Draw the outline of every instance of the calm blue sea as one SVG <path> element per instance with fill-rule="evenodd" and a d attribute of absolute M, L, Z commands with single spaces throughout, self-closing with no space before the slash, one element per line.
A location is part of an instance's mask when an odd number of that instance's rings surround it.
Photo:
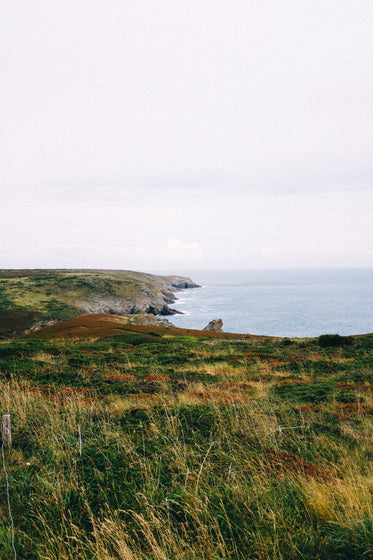
<path fill-rule="evenodd" d="M 373 332 L 373 269 L 340 269 L 336 270 L 293 270 L 197 271 L 188 274 L 196 282 L 202 285 L 201 289 L 184 290 L 176 294 L 178 299 L 173 307 L 184 313 L 170 318 L 175 325 L 180 327 L 202 329 L 212 319 L 221 318 L 223 322 L 223 330 L 229 332 L 296 337 L 311 337 L 329 333 L 344 335 L 361 334 Z"/>

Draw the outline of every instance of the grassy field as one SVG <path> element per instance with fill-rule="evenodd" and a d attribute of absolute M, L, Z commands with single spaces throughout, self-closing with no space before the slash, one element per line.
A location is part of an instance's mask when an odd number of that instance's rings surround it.
<path fill-rule="evenodd" d="M 5 452 L 18 559 L 108 560 L 329 559 L 373 559 L 373 429 L 373 397 L 372 393 L 373 335 L 308 339 L 281 339 L 220 334 L 152 326 L 124 326 L 101 316 L 97 321 L 61 324 L 34 335 L 0 342 L 0 414 L 11 413 L 13 448 Z M 5 475 L 0 477 L 0 560 L 13 558 Z"/>

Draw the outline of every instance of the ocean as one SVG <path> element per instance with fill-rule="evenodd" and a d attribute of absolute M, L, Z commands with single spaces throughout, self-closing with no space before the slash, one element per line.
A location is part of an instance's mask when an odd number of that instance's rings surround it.
<path fill-rule="evenodd" d="M 265 270 L 197 271 L 185 273 L 202 286 L 201 288 L 184 290 L 176 294 L 178 299 L 172 307 L 184 313 L 169 318 L 178 327 L 201 329 L 207 325 L 210 320 L 219 318 L 223 319 L 223 330 L 227 332 L 289 337 L 311 337 L 327 334 L 353 335 L 373 332 L 373 269 L 329 269 L 325 270 Z"/>

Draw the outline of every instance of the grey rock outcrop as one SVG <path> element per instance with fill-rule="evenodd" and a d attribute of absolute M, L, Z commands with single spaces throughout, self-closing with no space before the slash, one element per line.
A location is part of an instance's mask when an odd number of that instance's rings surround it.
<path fill-rule="evenodd" d="M 169 315 L 180 313 L 168 307 L 167 302 L 173 303 L 173 298 L 166 299 L 168 294 L 149 294 L 143 293 L 134 298 L 123 298 L 108 296 L 94 296 L 87 300 L 79 300 L 75 302 L 76 306 L 88 314 L 100 314 L 100 313 L 117 315 L 134 314 Z"/>
<path fill-rule="evenodd" d="M 169 307 L 169 304 L 174 304 L 176 300 L 175 292 L 185 289 L 201 287 L 189 278 L 178 276 L 160 276 L 151 274 L 134 272 L 129 272 L 130 275 L 137 280 L 137 293 L 132 297 L 121 297 L 117 295 L 111 295 L 107 293 L 108 287 L 104 286 L 101 290 L 95 290 L 95 292 L 90 294 L 88 298 L 75 300 L 75 306 L 81 309 L 88 314 L 98 314 L 102 313 L 123 315 L 128 314 L 145 314 L 166 316 L 181 313 L 177 310 Z M 121 271 L 116 271 L 117 279 L 121 279 Z M 127 274 L 124 270 L 122 274 Z"/>
<path fill-rule="evenodd" d="M 207 326 L 203 328 L 203 331 L 209 331 L 218 332 L 222 332 L 222 329 L 223 323 L 222 319 L 215 319 L 211 321 L 210 321 Z"/>

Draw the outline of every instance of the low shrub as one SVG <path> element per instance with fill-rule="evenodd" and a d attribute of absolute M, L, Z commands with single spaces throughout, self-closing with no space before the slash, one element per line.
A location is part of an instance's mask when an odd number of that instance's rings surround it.
<path fill-rule="evenodd" d="M 332 347 L 340 347 L 351 346 L 354 342 L 354 338 L 350 336 L 341 336 L 338 334 L 326 334 L 318 337 L 318 342 L 319 346 L 323 348 Z"/>

